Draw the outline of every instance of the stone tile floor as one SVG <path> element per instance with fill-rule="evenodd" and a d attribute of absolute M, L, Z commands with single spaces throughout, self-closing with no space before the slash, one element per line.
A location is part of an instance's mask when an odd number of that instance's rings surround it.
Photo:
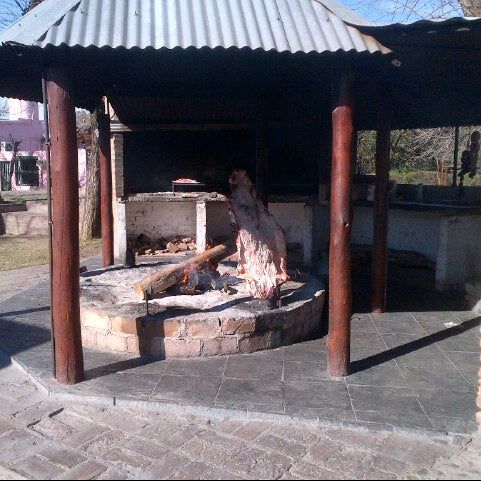
<path fill-rule="evenodd" d="M 461 311 L 413 312 L 399 312 L 380 315 L 359 314 L 353 315 L 352 342 L 353 373 L 345 379 L 331 380 L 326 373 L 326 337 L 272 351 L 249 355 L 205 359 L 156 361 L 152 359 L 131 358 L 89 350 L 85 351 L 87 381 L 76 386 L 64 388 L 52 380 L 48 300 L 48 284 L 42 283 L 0 304 L 0 348 L 25 370 L 43 391 L 54 397 L 79 401 L 92 400 L 105 403 L 195 414 L 210 409 L 224 415 L 240 418 L 301 418 L 335 424 L 368 426 L 374 428 L 395 428 L 470 433 L 475 430 L 475 402 L 479 364 L 479 334 L 480 318 L 470 312 Z"/>
<path fill-rule="evenodd" d="M 328 427 L 314 423 L 244 420 L 208 416 L 193 416 L 125 409 L 46 398 L 16 369 L 8 365 L 8 358 L 0 357 L 4 365 L 0 371 L 0 479 L 314 479 L 479 479 L 481 474 L 480 439 L 457 436 L 419 436 L 404 433 Z"/>
<path fill-rule="evenodd" d="M 19 294 L 0 304 L 0 346 L 7 354 L 0 357 L 0 479 L 450 479 L 479 479 L 481 475 L 481 441 L 478 435 L 465 434 L 474 430 L 474 390 L 477 380 L 479 321 L 471 313 L 446 309 L 438 312 L 399 313 L 383 316 L 354 315 L 353 344 L 354 373 L 344 381 L 332 381 L 325 376 L 324 339 L 265 353 L 239 358 L 160 362 L 124 358 L 86 351 L 88 381 L 61 394 L 49 374 L 50 365 L 48 287 L 45 283 L 23 292 L 23 272 L 16 276 L 0 277 L 0 292 L 6 283 L 18 286 Z M 160 403 L 154 412 L 136 400 L 147 399 Z M 130 389 L 132 404 L 119 402 Z M 49 398 L 39 380 L 54 389 Z M 245 419 L 254 416 L 274 416 L 272 420 Z M 445 435 L 435 430 L 447 430 L 464 435 Z M 11 367 L 11 357 L 25 369 Z M 289 423 L 289 415 L 303 417 Z M 405 429 L 393 430 L 392 424 Z"/>

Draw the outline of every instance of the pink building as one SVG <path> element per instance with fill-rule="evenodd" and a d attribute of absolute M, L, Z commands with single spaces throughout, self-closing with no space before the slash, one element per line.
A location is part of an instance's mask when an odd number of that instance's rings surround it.
<path fill-rule="evenodd" d="M 13 190 L 41 190 L 47 187 L 45 143 L 45 122 L 39 118 L 39 103 L 13 99 L 8 99 L 8 119 L 0 120 L 0 191 Z M 79 187 L 84 187 L 86 174 L 86 148 L 79 148 Z M 10 175 L 11 161 L 13 154 L 13 140 L 21 142 L 17 156 L 17 160 L 10 186 Z"/>

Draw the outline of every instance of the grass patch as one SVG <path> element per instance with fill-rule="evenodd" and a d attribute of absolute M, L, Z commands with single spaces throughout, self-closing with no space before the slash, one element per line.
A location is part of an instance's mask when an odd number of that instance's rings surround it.
<path fill-rule="evenodd" d="M 49 260 L 48 237 L 26 236 L 8 236 L 4 235 L 0 237 L 0 271 L 4 271 L 14 269 L 48 264 Z M 93 239 L 95 240 L 81 241 L 80 250 L 80 254 L 81 258 L 91 257 L 97 254 L 101 251 L 101 239 Z"/>

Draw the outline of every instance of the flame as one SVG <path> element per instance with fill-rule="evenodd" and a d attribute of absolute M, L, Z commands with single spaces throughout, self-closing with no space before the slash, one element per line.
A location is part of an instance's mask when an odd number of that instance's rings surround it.
<path fill-rule="evenodd" d="M 191 266 L 185 270 L 181 279 L 178 283 L 182 286 L 188 285 L 190 282 L 191 273 L 200 271 L 200 267 L 196 265 L 192 265 L 194 266 Z"/>
<path fill-rule="evenodd" d="M 180 281 L 179 283 L 183 286 L 188 284 L 189 282 L 190 272 L 186 272 L 188 271 L 184 272 L 183 276 Z"/>
<path fill-rule="evenodd" d="M 209 260 L 201 264 L 198 264 L 191 266 L 185 270 L 179 282 L 179 285 L 184 286 L 189 285 L 191 280 L 191 276 L 193 272 L 200 273 L 206 273 L 204 274 L 215 272 L 218 268 L 218 264 L 215 262 Z"/>

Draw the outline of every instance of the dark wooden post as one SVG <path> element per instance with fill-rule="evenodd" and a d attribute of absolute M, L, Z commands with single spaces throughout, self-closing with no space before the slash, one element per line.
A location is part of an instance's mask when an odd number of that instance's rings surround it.
<path fill-rule="evenodd" d="M 52 221 L 53 225 L 52 242 L 52 314 L 54 337 L 55 371 L 58 382 L 65 384 L 74 384 L 83 380 L 84 370 L 81 337 L 79 294 L 79 207 L 78 184 L 78 161 L 75 108 L 71 95 L 68 75 L 61 67 L 49 67 L 46 72 L 46 84 L 50 125 L 51 159 Z"/>
<path fill-rule="evenodd" d="M 261 121 L 256 126 L 256 197 L 263 202 L 266 207 L 268 207 L 268 166 L 267 143 L 266 135 L 267 129 L 265 122 Z"/>
<path fill-rule="evenodd" d="M 339 89 L 339 99 L 332 115 L 332 126 L 333 132 L 332 151 L 331 210 L 330 219 L 329 297 L 328 373 L 332 376 L 341 377 L 349 374 L 350 358 L 350 330 L 352 303 L 351 276 L 351 197 L 353 172 L 352 159 L 354 127 L 353 120 L 353 79 L 351 73 L 344 73 L 341 78 Z"/>
<path fill-rule="evenodd" d="M 454 147 L 454 151 L 453 156 L 454 154 L 453 163 L 453 177 L 452 186 L 456 187 L 458 183 L 458 170 L 459 148 L 459 141 L 460 127 L 456 125 L 455 130 Z"/>
<path fill-rule="evenodd" d="M 390 116 L 388 112 L 381 112 L 378 116 L 377 138 L 376 145 L 376 185 L 373 218 L 374 216 L 373 231 L 372 266 L 372 313 L 385 313 L 386 305 L 387 273 L 388 233 L 388 204 L 389 182 L 390 142 Z"/>
<path fill-rule="evenodd" d="M 114 235 L 112 205 L 112 175 L 110 133 L 110 117 L 104 113 L 103 104 L 98 116 L 99 142 L 100 187 L 101 189 L 101 225 L 103 252 L 103 266 L 108 267 L 114 265 Z"/>

